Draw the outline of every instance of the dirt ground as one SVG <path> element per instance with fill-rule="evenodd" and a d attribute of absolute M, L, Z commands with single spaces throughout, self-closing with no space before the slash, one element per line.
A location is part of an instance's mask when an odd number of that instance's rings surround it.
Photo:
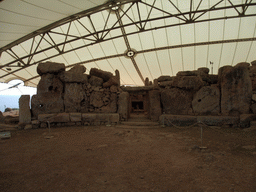
<path fill-rule="evenodd" d="M 169 127 L 152 129 L 140 129 L 99 126 L 81 126 L 75 127 L 52 128 L 50 133 L 45 129 L 13 131 L 10 139 L 0 140 L 0 192 L 6 192 L 48 191 L 61 192 L 69 191 L 76 192 L 110 192 L 135 192 L 140 191 L 144 192 L 199 191 L 256 191 L 256 129 L 239 130 L 241 129 L 215 127 L 203 129 L 203 146 L 208 149 L 198 149 L 201 145 L 200 134 L 200 127 L 182 128 Z"/>

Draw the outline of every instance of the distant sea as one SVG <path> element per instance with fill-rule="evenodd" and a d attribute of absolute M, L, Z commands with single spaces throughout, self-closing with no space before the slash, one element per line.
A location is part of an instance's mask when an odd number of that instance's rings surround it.
<path fill-rule="evenodd" d="M 19 99 L 21 95 L 0 95 L 0 111 L 4 112 L 5 108 L 19 108 Z"/>

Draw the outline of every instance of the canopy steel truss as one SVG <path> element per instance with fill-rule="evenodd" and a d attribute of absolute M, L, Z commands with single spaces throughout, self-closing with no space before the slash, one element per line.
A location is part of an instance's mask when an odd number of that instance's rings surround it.
<path fill-rule="evenodd" d="M 202 0 L 194 7 L 195 2 L 190 0 L 190 7 L 189 11 L 180 10 L 178 6 L 175 5 L 174 0 L 163 0 L 175 9 L 175 13 L 171 13 L 166 9 L 155 5 L 156 0 L 152 0 L 151 2 L 144 0 L 112 0 L 100 6 L 75 14 L 42 28 L 15 41 L 10 44 L 0 48 L 0 55 L 6 54 L 10 55 L 13 59 L 7 63 L 1 64 L 0 69 L 6 73 L 0 77 L 0 79 L 39 63 L 67 53 L 87 47 L 96 44 L 118 38 L 124 38 L 128 53 L 132 49 L 129 44 L 128 36 L 148 31 L 177 26 L 186 25 L 193 23 L 209 22 L 219 20 L 224 20 L 243 17 L 255 17 L 256 13 L 247 13 L 249 7 L 256 9 L 256 3 L 252 3 L 252 0 L 246 0 L 244 4 L 236 4 L 231 1 L 233 0 L 227 0 L 225 6 L 221 3 L 225 0 L 220 0 L 209 8 L 206 9 L 201 7 Z M 227 16 L 216 17 L 212 16 L 209 18 L 202 17 L 207 13 L 208 13 L 220 10 L 236 10 Z M 15 52 L 14 47 L 20 45 L 28 40 L 32 41 L 30 47 L 26 49 L 26 54 L 20 57 L 17 52 Z M 163 47 L 136 52 L 136 54 L 163 49 L 168 49 L 189 46 L 197 46 L 203 43 Z M 97 23 L 98 21 L 94 19 L 94 15 L 103 11 L 108 11 L 107 17 L 105 22 Z M 71 29 L 74 27 L 75 23 L 83 27 L 85 34 L 80 36 L 70 33 Z M 255 41 L 256 38 L 226 40 L 215 42 L 205 42 L 202 44 L 223 43 L 246 41 Z M 156 27 L 151 27 L 150 22 L 167 20 L 175 17 L 175 22 L 166 25 L 166 22 L 158 22 L 160 23 L 165 23 Z M 54 51 L 52 55 L 39 60 L 34 60 L 35 56 L 43 53 L 47 51 Z M 130 58 L 136 70 L 142 81 L 145 81 L 136 62 L 133 55 Z M 71 49 L 65 45 L 78 41 L 82 39 L 85 44 Z M 128 14 L 132 9 L 137 11 L 138 18 L 133 18 Z M 146 16 L 142 17 L 141 8 L 145 7 L 149 10 Z M 109 35 L 112 30 L 121 30 L 121 33 L 117 35 Z M 67 27 L 66 31 L 61 32 L 55 29 L 65 25 Z M 118 55 L 109 56 L 99 59 L 105 59 L 115 57 L 125 56 L 125 54 L 116 54 Z M 116 15 L 114 23 L 110 23 L 110 19 L 112 12 Z M 127 32 L 126 29 L 132 25 L 136 30 Z M 152 11 L 156 11 L 162 14 L 152 15 Z M 96 61 L 98 59 L 93 59 L 93 60 L 81 62 L 84 63 Z M 36 78 L 37 76 L 24 80 L 27 81 Z M 60 40 L 57 36 L 61 36 L 65 37 Z M 43 42 L 49 46 L 41 46 Z M 9 71 L 5 68 L 14 68 Z M 124 23 L 123 21 L 125 17 L 126 21 Z"/>

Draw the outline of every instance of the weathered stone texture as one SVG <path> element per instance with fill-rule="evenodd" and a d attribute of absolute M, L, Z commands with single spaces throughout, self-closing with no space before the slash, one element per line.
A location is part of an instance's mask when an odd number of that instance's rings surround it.
<path fill-rule="evenodd" d="M 59 75 L 60 80 L 65 83 L 86 83 L 88 82 L 88 78 L 86 74 L 80 73 L 75 73 L 71 71 L 64 71 L 66 72 L 61 72 Z"/>
<path fill-rule="evenodd" d="M 63 92 L 63 84 L 56 75 L 48 73 L 47 74 L 43 74 L 41 77 L 41 79 L 38 84 L 37 87 L 37 94 L 39 95 L 47 93 L 56 93 L 61 95 Z"/>
<path fill-rule="evenodd" d="M 176 114 L 180 115 L 181 114 L 187 115 L 188 114 L 192 114 L 192 105 L 193 93 L 192 93 L 189 91 L 176 88 L 172 88 L 170 89 L 166 89 L 161 92 L 161 100 L 163 108 L 163 112 L 164 112 L 167 114 Z"/>
<path fill-rule="evenodd" d="M 70 118 L 69 113 L 58 113 L 56 114 L 39 114 L 38 116 L 38 120 L 41 122 L 48 122 L 49 120 L 49 123 L 57 122 L 59 123 L 70 122 Z"/>
<path fill-rule="evenodd" d="M 37 72 L 41 77 L 44 74 L 48 73 L 52 73 L 56 74 L 62 71 L 65 71 L 65 65 L 62 63 L 46 62 L 44 63 L 39 63 L 37 68 Z"/>
<path fill-rule="evenodd" d="M 73 122 L 80 122 L 82 120 L 82 116 L 81 113 L 72 113 L 68 114 L 70 115 L 70 121 Z"/>
<path fill-rule="evenodd" d="M 172 87 L 173 83 L 173 81 L 161 81 L 163 82 L 159 82 L 159 86 L 162 87 Z"/>
<path fill-rule="evenodd" d="M 31 107 L 33 116 L 36 117 L 40 114 L 51 113 L 57 113 L 64 112 L 64 103 L 62 98 L 57 94 L 43 94 L 41 95 L 33 95 L 31 101 Z"/>
<path fill-rule="evenodd" d="M 161 105 L 160 100 L 161 100 L 160 97 L 160 92 L 157 90 L 151 90 L 153 91 L 149 91 L 149 103 L 150 115 L 150 119 L 153 121 L 158 121 L 159 119 L 159 117 L 162 113 Z"/>
<path fill-rule="evenodd" d="M 220 68 L 221 74 L 220 72 L 219 76 L 221 88 L 221 113 L 224 115 L 243 114 L 247 114 L 249 113 L 252 95 L 252 86 L 251 81 L 249 75 L 248 65 L 243 63 L 239 64 L 234 67 L 227 67 L 223 69 Z"/>
<path fill-rule="evenodd" d="M 110 78 L 107 82 L 103 83 L 103 87 L 105 88 L 112 87 L 110 86 L 114 85 L 118 86 L 120 81 L 117 76 L 114 76 Z"/>
<path fill-rule="evenodd" d="M 109 72 L 104 71 L 96 68 L 91 68 L 90 73 L 91 76 L 96 76 L 102 78 L 106 83 L 112 76 L 113 78 L 113 74 Z"/>
<path fill-rule="evenodd" d="M 129 93 L 127 92 L 123 92 L 121 93 L 120 93 L 118 101 L 118 112 L 120 116 L 121 121 L 122 120 L 126 120 L 124 121 L 128 120 L 129 116 Z"/>
<path fill-rule="evenodd" d="M 173 79 L 173 83 L 172 86 L 175 87 L 183 89 L 192 90 L 196 91 L 200 89 L 204 84 L 202 80 L 199 76 L 177 76 Z"/>
<path fill-rule="evenodd" d="M 65 86 L 64 102 L 65 108 L 65 112 L 81 112 L 86 111 L 87 105 L 87 97 L 82 85 L 83 84 L 73 83 L 66 83 Z"/>
<path fill-rule="evenodd" d="M 93 86 L 102 86 L 103 84 L 103 79 L 99 77 L 93 76 L 91 76 L 89 80 L 90 85 Z"/>
<path fill-rule="evenodd" d="M 194 98 L 192 102 L 192 106 L 194 113 L 202 115 L 203 114 L 214 114 L 216 115 L 220 113 L 220 92 L 217 86 L 203 86 L 194 96 Z"/>
<path fill-rule="evenodd" d="M 241 114 L 240 117 L 240 122 L 239 126 L 242 128 L 246 128 L 250 127 L 250 123 L 251 121 L 255 121 L 256 119 L 256 114 Z"/>
<path fill-rule="evenodd" d="M 169 76 L 161 76 L 159 77 L 158 78 L 158 82 L 171 81 L 173 80 L 173 77 Z"/>
<path fill-rule="evenodd" d="M 198 68 L 198 71 L 201 71 L 205 73 L 205 74 L 209 74 L 209 68 L 205 67 L 200 67 L 202 68 Z"/>
<path fill-rule="evenodd" d="M 31 121 L 31 116 L 30 105 L 29 107 L 30 103 L 30 95 L 21 95 L 21 97 L 19 99 L 19 122 L 21 123 L 25 123 L 29 124 Z"/>
<path fill-rule="evenodd" d="M 69 70 L 69 72 L 75 73 L 77 74 L 81 73 L 79 74 L 83 73 L 82 74 L 86 72 L 86 67 L 83 65 L 78 64 L 76 65 Z"/>

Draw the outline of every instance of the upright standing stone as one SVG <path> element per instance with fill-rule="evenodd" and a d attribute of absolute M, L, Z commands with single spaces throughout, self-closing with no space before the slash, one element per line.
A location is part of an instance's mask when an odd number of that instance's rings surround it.
<path fill-rule="evenodd" d="M 118 112 L 120 116 L 121 121 L 122 120 L 126 120 L 125 121 L 129 118 L 129 93 L 127 92 L 122 92 L 121 94 L 120 92 L 118 103 Z"/>
<path fill-rule="evenodd" d="M 118 87 L 120 87 L 120 74 L 119 70 L 115 70 L 115 76 L 117 77 L 118 81 Z"/>
<path fill-rule="evenodd" d="M 252 96 L 252 87 L 251 80 L 249 74 L 249 62 L 248 64 L 244 63 L 240 63 L 233 67 L 229 67 L 222 70 L 221 77 L 218 78 L 222 81 L 220 82 L 221 88 L 221 111 L 223 115 L 230 115 L 249 114 L 250 112 L 250 107 Z"/>
<path fill-rule="evenodd" d="M 29 105 L 30 99 L 30 95 L 21 95 L 21 97 L 19 99 L 19 122 L 22 123 L 27 123 L 27 124 L 31 123 L 31 114 Z"/>
<path fill-rule="evenodd" d="M 149 97 L 150 113 L 150 119 L 153 121 L 157 121 L 159 120 L 159 116 L 160 116 L 162 112 L 161 110 L 160 93 L 158 90 L 151 90 L 153 91 L 149 91 Z"/>
<path fill-rule="evenodd" d="M 149 79 L 150 78 L 146 77 L 144 83 L 145 86 L 149 86 Z"/>
<path fill-rule="evenodd" d="M 218 115 L 220 111 L 220 92 L 218 87 L 216 86 L 204 86 L 195 94 L 192 103 L 192 107 L 194 112 L 201 115 L 206 114 L 210 115 L 210 114 L 214 115 Z"/>

